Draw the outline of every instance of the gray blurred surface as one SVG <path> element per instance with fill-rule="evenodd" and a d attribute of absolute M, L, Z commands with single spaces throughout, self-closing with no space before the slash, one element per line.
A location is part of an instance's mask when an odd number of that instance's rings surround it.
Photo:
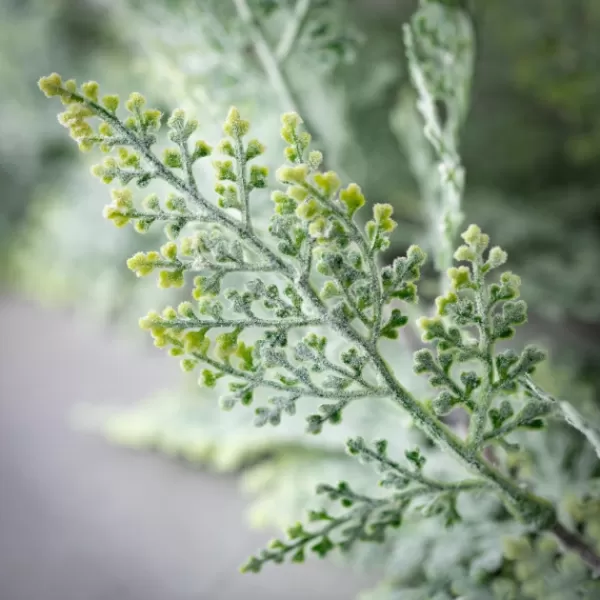
<path fill-rule="evenodd" d="M 239 492 L 234 478 L 199 472 L 161 456 L 134 452 L 109 446 L 100 437 L 73 431 L 69 425 L 69 408 L 80 402 L 98 403 L 133 400 L 176 380 L 178 369 L 155 352 L 146 353 L 111 338 L 111 333 L 87 325 L 83 320 L 0 295 L 0 600 L 129 600 L 328 599 L 353 599 L 359 587 L 359 577 L 325 562 L 300 566 L 273 566 L 257 576 L 238 574 L 237 568 L 248 555 L 268 541 L 269 532 L 250 532 L 244 521 L 245 502 Z"/>

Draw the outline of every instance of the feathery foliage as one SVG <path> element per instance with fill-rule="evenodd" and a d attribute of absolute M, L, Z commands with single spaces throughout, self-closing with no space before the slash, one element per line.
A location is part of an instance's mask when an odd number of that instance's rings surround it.
<path fill-rule="evenodd" d="M 463 521 L 463 497 L 471 511 L 488 498 L 502 506 L 508 522 L 535 536 L 538 552 L 518 541 L 504 554 L 507 561 L 523 559 L 511 572 L 529 595 L 529 577 L 540 554 L 557 573 L 553 589 L 593 589 L 592 571 L 600 568 L 600 560 L 585 535 L 573 532 L 561 521 L 553 498 L 544 498 L 504 467 L 519 449 L 511 437 L 524 429 L 542 429 L 550 418 L 567 419 L 596 444 L 597 433 L 530 378 L 545 354 L 535 346 L 500 351 L 497 346 L 527 320 L 527 306 L 519 297 L 520 278 L 508 271 L 495 275 L 508 257 L 500 247 L 489 248 L 489 237 L 473 224 L 462 235 L 464 242 L 453 255 L 459 265 L 449 268 L 435 315 L 417 320 L 427 346 L 414 354 L 414 372 L 426 375 L 437 393 L 433 398 L 416 396 L 383 351 L 397 342 L 409 320 L 408 306 L 417 302 L 417 284 L 427 255 L 416 245 L 382 269 L 378 263 L 396 226 L 390 204 L 377 204 L 363 226 L 355 217 L 367 201 L 356 183 L 344 186 L 338 174 L 323 167 L 323 154 L 311 146 L 311 136 L 296 113 L 285 113 L 280 122 L 286 163 L 275 172 L 280 187 L 271 192 L 274 208 L 267 234 L 256 226 L 251 209 L 254 198 L 270 185 L 268 169 L 257 161 L 266 148 L 250 135 L 250 124 L 232 107 L 223 126 L 224 138 L 214 147 L 196 136 L 198 122 L 178 108 L 166 120 L 136 92 L 125 102 L 126 118 L 119 116 L 119 97 L 100 94 L 97 82 L 80 85 L 54 74 L 39 80 L 44 94 L 59 97 L 66 107 L 59 119 L 85 152 L 97 147 L 109 156 L 92 171 L 107 184 L 119 181 L 104 215 L 119 228 L 130 224 L 141 234 L 161 223 L 168 241 L 157 251 L 139 252 L 129 259 L 128 267 L 140 277 L 156 274 L 161 288 L 182 288 L 192 283 L 191 300 L 149 314 L 139 322 L 159 346 L 180 359 L 183 371 L 196 373 L 203 387 L 222 389 L 221 406 L 225 409 L 254 404 L 256 426 L 274 426 L 297 415 L 308 398 L 318 402 L 317 409 L 306 416 L 306 430 L 313 435 L 341 422 L 352 405 L 386 399 L 407 414 L 428 441 L 457 463 L 458 469 L 437 474 L 427 459 L 427 446 L 406 448 L 400 455 L 388 451 L 388 440 L 354 436 L 346 442 L 347 452 L 380 473 L 380 491 L 359 491 L 351 482 L 323 483 L 316 488 L 330 508 L 310 511 L 308 525 L 296 524 L 242 568 L 257 573 L 267 562 L 303 561 L 309 550 L 322 558 L 336 549 L 349 554 L 364 542 L 383 542 L 406 522 L 435 519 L 437 528 L 450 528 Z M 468 23 L 462 13 L 450 33 L 438 25 L 455 10 L 427 0 L 406 30 L 407 50 L 427 139 L 434 149 L 440 178 L 437 187 L 442 238 L 437 267 L 445 268 L 459 222 L 464 173 L 458 154 L 458 131 L 465 114 L 471 60 Z M 201 192 L 194 166 L 212 155 L 216 181 L 214 199 Z M 165 199 L 152 192 L 139 202 L 130 184 L 143 189 L 157 181 L 168 185 L 172 191 Z M 469 414 L 469 426 L 465 437 L 453 429 L 448 414 Z M 160 155 L 153 150 L 163 126 L 171 143 Z M 464 596 L 472 580 L 452 580 L 452 593 Z M 430 597 L 441 597 L 441 582 L 431 582 Z M 243 276 L 243 284 L 228 288 L 229 276 Z M 441 74 L 447 60 L 452 63 L 448 82 Z M 572 553 L 560 556 L 557 543 Z M 503 598 L 512 590 L 499 584 Z"/>

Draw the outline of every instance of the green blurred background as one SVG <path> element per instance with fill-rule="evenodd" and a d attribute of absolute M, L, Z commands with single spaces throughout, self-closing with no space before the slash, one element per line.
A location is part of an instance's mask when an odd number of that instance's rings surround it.
<path fill-rule="evenodd" d="M 103 315 L 119 316 L 127 309 L 124 292 L 115 297 L 110 290 L 131 284 L 121 261 L 140 241 L 113 234 L 97 216 L 103 203 L 102 188 L 86 174 L 86 157 L 81 158 L 54 119 L 54 110 L 36 90 L 37 76 L 53 70 L 76 77 L 100 79 L 105 88 L 123 92 L 138 87 L 162 108 L 182 105 L 192 108 L 202 122 L 204 135 L 217 137 L 217 126 L 231 102 L 244 107 L 271 148 L 270 159 L 276 166 L 280 149 L 277 139 L 278 114 L 289 107 L 267 78 L 231 2 L 171 0 L 110 3 L 95 0 L 42 2 L 6 0 L 2 5 L 1 72 L 5 90 L 0 115 L 3 134 L 0 146 L 3 199 L 0 212 L 4 281 L 45 298 L 79 306 L 91 303 Z M 583 376 L 594 377 L 595 335 L 600 317 L 600 280 L 597 276 L 599 213 L 600 118 L 596 107 L 600 83 L 597 67 L 600 51 L 596 34 L 600 19 L 600 8 L 594 0 L 507 2 L 472 3 L 471 12 L 476 27 L 477 49 L 471 109 L 463 135 L 462 153 L 468 176 L 465 210 L 468 221 L 476 221 L 510 252 L 511 266 L 523 276 L 525 291 L 544 335 L 557 338 Z M 395 112 L 408 93 L 400 27 L 416 3 L 412 1 L 330 1 L 317 4 L 299 48 L 283 66 L 292 97 L 326 151 L 329 163 L 365 187 L 371 202 L 392 202 L 401 222 L 390 257 L 412 241 L 421 241 L 427 218 L 410 171 L 406 145 L 397 139 L 393 125 Z M 278 30 L 278 2 L 254 0 L 256 13 L 264 15 L 266 32 Z M 129 291 L 139 303 L 140 285 Z"/>
<path fill-rule="evenodd" d="M 203 138 L 217 142 L 220 122 L 233 102 L 252 119 L 258 136 L 268 144 L 268 160 L 274 168 L 280 159 L 278 114 L 293 107 L 302 112 L 329 164 L 363 187 L 369 202 L 392 202 L 400 222 L 389 259 L 416 241 L 432 250 L 426 211 L 410 166 L 411 147 L 397 125 L 399 112 L 411 98 L 400 30 L 417 3 L 406 0 L 313 0 L 313 8 L 293 52 L 282 66 L 288 89 L 283 95 L 258 59 L 252 40 L 229 0 L 134 0 L 115 2 L 99 0 L 4 0 L 0 5 L 0 79 L 3 91 L 0 101 L 0 222 L 1 280 L 4 297 L 77 312 L 79 319 L 101 324 L 131 340 L 142 340 L 135 325 L 141 313 L 169 302 L 168 294 L 157 291 L 154 282 L 140 282 L 126 270 L 125 261 L 134 251 L 158 245 L 158 236 L 139 237 L 131 230 L 117 232 L 100 217 L 107 191 L 87 173 L 95 157 L 82 156 L 55 119 L 55 107 L 43 98 L 35 85 L 39 76 L 55 71 L 78 80 L 97 79 L 104 89 L 124 94 L 136 88 L 164 111 L 181 105 L 199 117 Z M 596 0 L 494 0 L 467 3 L 475 27 L 477 44 L 471 108 L 464 130 L 461 150 L 467 173 L 466 221 L 479 223 L 509 254 L 509 266 L 523 277 L 523 296 L 530 304 L 531 323 L 524 334 L 547 345 L 569 389 L 595 402 L 600 385 L 600 276 L 600 113 L 597 108 L 600 95 L 600 3 Z M 248 429 L 247 418 L 222 420 L 213 397 L 200 404 L 193 383 L 179 386 L 169 380 L 168 392 L 132 408 L 86 413 L 83 420 L 116 442 L 135 447 L 152 447 L 226 470 L 236 469 L 269 451 L 284 461 L 302 451 L 303 466 L 314 466 L 313 447 L 293 428 L 266 439 Z M 259 474 L 251 487 L 267 491 L 255 513 L 257 522 L 271 524 L 292 516 L 306 501 L 293 495 L 290 482 L 275 493 Z M 275 39 L 291 1 L 253 0 L 250 4 L 260 19 L 267 39 Z M 432 285 L 423 287 L 425 300 L 431 300 L 435 273 L 430 273 Z M 284 507 L 276 517 L 266 518 L 277 502 Z M 338 443 L 336 434 L 324 447 Z"/>

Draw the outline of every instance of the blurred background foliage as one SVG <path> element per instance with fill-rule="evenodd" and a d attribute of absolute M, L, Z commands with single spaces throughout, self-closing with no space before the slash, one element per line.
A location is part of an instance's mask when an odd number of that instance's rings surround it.
<path fill-rule="evenodd" d="M 123 93 L 137 88 L 162 110 L 181 105 L 199 117 L 203 137 L 214 143 L 229 105 L 234 103 L 253 121 L 255 133 L 270 148 L 266 156 L 274 168 L 280 159 L 279 113 L 294 108 L 302 114 L 326 156 L 326 163 L 362 186 L 370 202 L 392 202 L 400 223 L 388 259 L 415 242 L 431 247 L 427 218 L 410 165 L 416 149 L 397 120 L 412 96 L 406 71 L 401 28 L 417 3 L 409 0 L 249 1 L 258 21 L 249 27 L 237 13 L 234 0 L 128 0 L 116 4 L 105 0 L 5 0 L 0 7 L 0 73 L 5 91 L 0 106 L 0 152 L 2 284 L 12 290 L 105 319 L 135 335 L 137 316 L 170 301 L 149 282 L 136 280 L 124 263 L 135 250 L 157 246 L 151 233 L 142 239 L 132 231 L 116 232 L 100 217 L 106 191 L 86 173 L 85 163 L 51 115 L 54 108 L 42 99 L 34 82 L 49 71 L 101 81 L 103 88 Z M 466 221 L 479 223 L 510 254 L 509 266 L 522 276 L 533 323 L 526 334 L 551 346 L 554 366 L 540 376 L 556 393 L 575 394 L 583 406 L 594 407 L 600 385 L 600 346 L 595 335 L 600 329 L 600 140 L 599 3 L 595 0 L 496 0 L 466 3 L 474 21 L 477 43 L 471 109 L 463 132 L 462 157 L 467 170 Z M 251 429 L 249 413 L 221 415 L 213 395 L 198 391 L 194 382 L 146 401 L 130 410 L 116 410 L 90 419 L 113 441 L 137 447 L 153 447 L 225 470 L 237 469 L 267 454 L 272 458 L 247 472 L 247 484 L 259 496 L 253 512 L 256 522 L 286 524 L 309 502 L 313 484 L 331 469 L 350 480 L 357 467 L 340 453 L 341 443 L 367 416 L 359 409 L 340 430 L 309 439 L 291 424 L 269 432 Z M 530 450 L 539 467 L 569 446 L 572 455 L 580 439 L 557 425 L 556 440 L 562 440 L 552 452 L 537 448 Z M 399 552 L 406 556 L 406 545 L 389 552 L 389 573 L 408 582 L 433 581 L 418 571 L 418 562 L 399 571 Z M 278 41 L 292 12 L 307 5 L 311 11 L 298 17 L 298 36 L 291 50 Z M 567 481 L 572 487 L 595 473 L 584 451 Z M 374 432 L 391 425 L 389 409 L 364 409 Z M 465 569 L 485 550 L 475 544 L 456 554 L 456 566 Z M 263 59 L 264 41 L 282 60 L 276 69 Z M 431 545 L 430 535 L 423 531 L 414 537 L 423 552 Z M 488 549 L 490 570 L 503 560 L 495 549 Z M 428 301 L 435 295 L 433 271 L 430 284 L 422 287 Z M 567 480 L 559 478 L 549 496 L 558 497 Z M 292 464 L 298 475 L 292 483 L 284 476 Z M 270 204 L 265 193 L 258 215 Z M 498 507 L 488 508 L 504 524 Z M 466 523 L 464 539 L 474 535 Z"/>
<path fill-rule="evenodd" d="M 416 4 L 407 0 L 314 1 L 298 41 L 281 69 L 288 90 L 283 93 L 257 55 L 252 34 L 237 15 L 233 1 L 133 0 L 115 4 L 96 0 L 77 2 L 28 0 L 4 3 L 1 75 L 11 91 L 2 103 L 2 181 L 5 191 L 0 226 L 13 234 L 34 228 L 38 238 L 46 233 L 46 221 L 53 221 L 47 206 L 57 204 L 70 214 L 88 210 L 100 187 L 83 177 L 73 185 L 81 164 L 74 169 L 75 153 L 50 118 L 33 85 L 39 73 L 54 70 L 95 77 L 116 91 L 141 86 L 162 108 L 182 104 L 199 114 L 206 137 L 217 137 L 217 126 L 228 105 L 235 102 L 253 118 L 257 132 L 268 142 L 273 166 L 279 161 L 278 114 L 294 105 L 304 116 L 327 155 L 328 163 L 364 185 L 371 202 L 392 201 L 403 220 L 390 256 L 424 234 L 426 222 L 404 146 L 389 125 L 400 102 L 409 94 L 400 27 Z M 600 122 L 596 104 L 600 81 L 596 67 L 600 52 L 594 33 L 600 21 L 600 10 L 594 0 L 507 2 L 474 3 L 471 12 L 477 32 L 477 49 L 471 111 L 463 136 L 462 152 L 468 175 L 467 220 L 480 222 L 508 250 L 514 265 L 527 280 L 526 294 L 540 316 L 562 324 L 572 321 L 583 337 L 600 318 L 600 281 L 594 276 L 598 246 Z M 266 39 L 276 39 L 283 26 L 281 16 L 292 2 L 256 0 L 250 3 L 260 19 Z M 78 241 L 76 232 L 50 230 L 47 242 L 59 236 L 67 254 Z M 104 228 L 101 235 L 86 236 L 87 248 L 112 235 Z M 45 53 L 20 41 L 35 36 Z M 68 259 L 65 255 L 53 262 L 58 272 Z M 116 261 L 106 258 L 106 268 L 111 269 Z M 70 184 L 79 193 L 67 193 Z M 13 236 L 2 235 L 4 244 Z M 87 222 L 88 212 L 78 218 Z"/>

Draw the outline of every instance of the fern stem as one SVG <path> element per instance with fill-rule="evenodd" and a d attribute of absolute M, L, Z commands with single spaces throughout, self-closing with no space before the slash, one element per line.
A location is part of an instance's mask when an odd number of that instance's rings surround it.
<path fill-rule="evenodd" d="M 393 392 L 395 402 L 408 412 L 416 423 L 432 441 L 447 450 L 469 470 L 476 473 L 488 481 L 496 488 L 505 501 L 512 513 L 526 523 L 541 529 L 546 529 L 552 526 L 556 521 L 555 510 L 549 502 L 523 489 L 513 481 L 502 474 L 486 462 L 479 454 L 475 454 L 445 425 L 434 416 L 420 403 L 399 383 L 386 361 L 385 361 L 377 351 L 371 353 L 371 357 L 376 367 L 386 383 Z"/>
<path fill-rule="evenodd" d="M 478 327 L 480 339 L 479 348 L 481 360 L 484 364 L 485 372 L 484 380 L 473 411 L 470 418 L 467 444 L 471 451 L 475 452 L 481 447 L 490 408 L 494 395 L 494 373 L 493 350 L 494 341 L 490 329 L 490 321 L 487 307 L 488 303 L 485 295 L 486 291 L 482 269 L 482 259 L 478 258 L 473 264 L 473 277 L 476 287 L 474 295 L 477 314 L 479 320 Z"/>
<path fill-rule="evenodd" d="M 240 136 L 236 136 L 235 141 L 235 150 L 237 169 L 237 175 L 236 182 L 238 189 L 239 196 L 243 203 L 243 209 L 242 216 L 245 227 L 250 231 L 252 230 L 252 225 L 249 200 L 250 194 L 247 177 L 247 161 L 242 140 Z"/>
<path fill-rule="evenodd" d="M 570 531 L 558 521 L 551 529 L 551 531 L 559 541 L 564 548 L 578 555 L 587 565 L 591 567 L 596 575 L 600 573 L 600 557 L 593 548 L 586 543 L 579 535 Z"/>

